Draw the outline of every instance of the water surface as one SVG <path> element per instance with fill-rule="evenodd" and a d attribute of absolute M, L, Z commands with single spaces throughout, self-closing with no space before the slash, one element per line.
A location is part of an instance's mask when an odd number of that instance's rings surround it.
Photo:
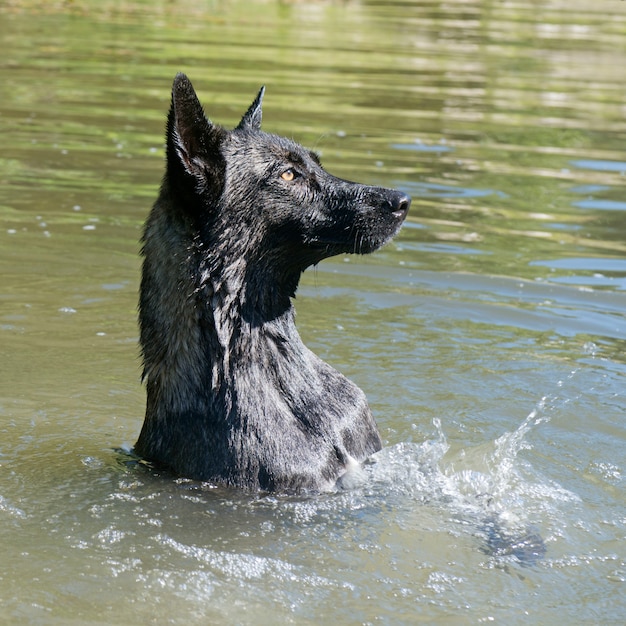
<path fill-rule="evenodd" d="M 4 144 L 0 162 L 0 621 L 7 624 L 438 623 L 618 623 L 626 621 L 624 377 L 626 373 L 626 180 L 625 123 L 626 4 L 622 2 L 515 3 L 319 2 L 50 2 L 10 0 L 0 3 L 0 128 Z M 115 449 L 130 449 L 142 424 L 144 396 L 139 380 L 136 316 L 141 225 L 158 190 L 163 164 L 163 131 L 172 77 L 179 70 L 189 73 L 212 120 L 233 126 L 265 83 L 264 127 L 317 149 L 329 171 L 347 178 L 400 188 L 414 197 L 409 220 L 396 241 L 371 257 L 333 258 L 305 274 L 296 300 L 299 328 L 308 345 L 366 390 L 387 446 L 366 468 L 367 481 L 353 490 L 311 498 L 252 496 L 154 475 Z M 528 533 L 540 535 L 547 551 L 538 561 L 511 547 Z"/>

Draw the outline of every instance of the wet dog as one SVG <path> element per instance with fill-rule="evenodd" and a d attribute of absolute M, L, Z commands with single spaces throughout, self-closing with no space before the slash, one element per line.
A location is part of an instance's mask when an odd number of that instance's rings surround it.
<path fill-rule="evenodd" d="M 410 206 L 410 198 L 399 191 L 353 183 L 326 173 L 316 155 L 291 140 L 261 131 L 263 88 L 235 129 L 229 131 L 211 122 L 205 115 L 190 81 L 181 73 L 175 77 L 167 126 L 166 170 L 160 193 L 145 225 L 139 311 L 140 333 L 147 397 L 145 420 L 134 451 L 141 457 L 185 477 L 254 490 L 301 492 L 332 489 L 345 473 L 382 447 L 381 440 L 363 391 L 305 347 L 295 326 L 292 302 L 302 271 L 324 259 L 342 253 L 371 253 L 397 234 Z"/>

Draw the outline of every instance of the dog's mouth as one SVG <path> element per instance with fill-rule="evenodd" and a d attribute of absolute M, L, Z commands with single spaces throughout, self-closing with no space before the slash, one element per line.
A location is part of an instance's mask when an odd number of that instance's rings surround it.
<path fill-rule="evenodd" d="M 318 237 L 307 242 L 307 244 L 321 253 L 321 258 L 326 258 L 340 254 L 371 254 L 388 243 L 397 235 L 407 214 L 406 210 L 403 212 L 393 212 L 394 219 L 383 227 L 379 224 L 374 228 L 356 228 L 351 231 L 350 237 L 344 240 L 333 237 L 326 238 Z"/>

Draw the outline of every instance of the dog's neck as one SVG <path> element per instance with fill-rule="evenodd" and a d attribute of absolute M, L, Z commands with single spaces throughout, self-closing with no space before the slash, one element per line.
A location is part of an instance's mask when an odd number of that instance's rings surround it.
<path fill-rule="evenodd" d="M 184 300 L 186 304 L 172 310 L 176 316 L 167 335 L 161 338 L 168 344 L 157 361 L 146 360 L 144 374 L 148 385 L 149 411 L 155 410 L 162 416 L 182 410 L 191 413 L 210 413 L 209 404 L 219 411 L 212 419 L 230 413 L 236 388 L 253 372 L 272 368 L 276 375 L 267 377 L 266 384 L 273 383 L 280 387 L 287 383 L 280 377 L 289 370 L 282 364 L 299 352 L 307 351 L 295 326 L 295 312 L 287 289 L 278 289 L 276 285 L 255 283 L 256 278 L 254 270 L 244 271 L 246 263 L 238 262 L 236 267 L 223 267 L 223 272 L 216 277 L 200 272 L 200 283 L 191 283 L 185 288 L 190 296 Z M 172 299 L 179 297 L 174 290 L 168 296 Z M 158 398 L 158 405 L 151 403 Z"/>
<path fill-rule="evenodd" d="M 197 268 L 198 291 L 202 299 L 217 316 L 230 319 L 231 323 L 248 325 L 252 327 L 262 327 L 278 320 L 281 324 L 288 320 L 293 323 L 292 299 L 295 295 L 301 275 L 309 262 L 305 261 L 298 262 L 285 253 L 255 257 L 251 251 L 264 248 L 260 246 L 249 246 L 244 250 L 238 250 L 236 246 L 229 246 L 215 246 L 219 250 L 230 249 L 231 254 L 224 255 L 200 249 L 196 258 Z"/>
<path fill-rule="evenodd" d="M 197 306 L 201 307 L 203 311 L 204 323 L 212 324 L 223 350 L 232 351 L 236 349 L 239 340 L 246 341 L 255 336 L 261 341 L 265 335 L 272 337 L 276 332 L 287 333 L 294 338 L 298 336 L 294 319 L 294 311 L 291 299 L 295 293 L 301 273 L 288 275 L 286 280 L 284 272 L 273 272 L 258 261 L 253 262 L 239 259 L 230 263 L 224 262 L 219 272 L 215 274 L 201 273 L 201 286 L 198 292 Z"/>

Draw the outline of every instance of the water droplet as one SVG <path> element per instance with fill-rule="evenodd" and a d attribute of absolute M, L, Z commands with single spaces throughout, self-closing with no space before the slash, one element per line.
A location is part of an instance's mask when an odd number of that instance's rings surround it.
<path fill-rule="evenodd" d="M 590 341 L 591 342 L 586 342 L 583 346 L 583 352 L 590 355 L 595 357 L 597 353 L 598 348 L 596 344 L 595 343 Z"/>

